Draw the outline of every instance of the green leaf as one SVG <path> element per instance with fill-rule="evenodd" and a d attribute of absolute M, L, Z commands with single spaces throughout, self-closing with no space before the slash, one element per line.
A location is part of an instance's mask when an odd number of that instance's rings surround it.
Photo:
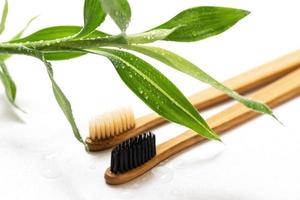
<path fill-rule="evenodd" d="M 69 37 L 78 33 L 82 28 L 83 27 L 77 26 L 53 26 L 55 27 L 50 27 L 42 29 L 28 36 L 27 37 L 12 41 L 9 43 L 17 43 L 34 42 L 39 41 L 54 40 Z M 86 37 L 104 37 L 109 35 L 100 31 L 95 30 L 89 35 Z"/>
<path fill-rule="evenodd" d="M 69 101 L 60 88 L 56 82 L 53 75 L 53 70 L 50 62 L 47 61 L 44 56 L 43 52 L 39 51 L 35 49 L 29 48 L 25 46 L 19 45 L 18 48 L 18 54 L 21 54 L 34 57 L 39 59 L 40 60 L 45 64 L 50 80 L 51 80 L 53 92 L 57 102 L 65 115 L 71 126 L 75 137 L 76 137 L 76 139 L 82 143 L 84 143 L 81 136 L 78 128 L 77 127 L 73 114 L 71 105 Z"/>
<path fill-rule="evenodd" d="M 3 84 L 5 87 L 7 97 L 10 102 L 13 103 L 15 102 L 16 94 L 16 90 L 17 92 L 16 86 L 10 75 L 8 70 L 4 62 L 2 61 L 0 61 L 0 66 L 1 80 Z"/>
<path fill-rule="evenodd" d="M 165 40 L 173 41 L 188 42 L 196 41 L 212 36 L 219 34 L 223 32 L 231 27 L 240 20 L 249 14 L 249 11 L 239 9 L 220 7 L 206 7 L 197 7 L 188 9 L 180 13 L 170 20 L 154 29 L 171 29 L 175 27 L 179 27 L 174 32 L 165 38 Z"/>
<path fill-rule="evenodd" d="M 82 30 L 82 27 L 78 26 L 56 26 L 52 27 L 49 27 L 38 31 L 24 38 L 11 41 L 10 43 L 18 43 L 33 42 L 50 40 L 54 40 L 69 37 L 76 34 L 81 30 Z M 72 52 L 45 52 L 44 55 L 45 59 L 50 60 L 64 60 L 73 58 L 81 56 L 85 54 L 86 53 Z M 85 37 L 90 38 L 92 38 L 105 37 L 110 35 L 103 32 L 95 30 L 87 36 Z"/>
<path fill-rule="evenodd" d="M 183 125 L 190 128 L 206 138 L 220 140 L 219 138 L 200 115 L 197 111 L 180 91 L 177 87 L 162 74 L 148 63 L 137 57 L 127 52 L 117 50 L 100 48 L 96 50 L 86 50 L 91 53 L 103 55 L 110 59 L 117 71 L 119 75 L 126 85 L 143 101 L 153 110 L 165 118 L 176 123 Z"/>
<path fill-rule="evenodd" d="M 31 18 L 27 23 L 23 29 L 14 36 L 12 37 L 10 41 L 16 40 L 20 38 L 29 26 L 37 17 L 36 15 L 35 17 Z M 11 55 L 9 54 L 0 54 L 0 60 L 4 60 L 3 61 L 11 57 Z"/>
<path fill-rule="evenodd" d="M 35 57 L 41 60 L 45 64 L 52 86 L 53 92 L 57 102 L 71 126 L 73 131 L 74 135 L 79 142 L 84 143 L 84 141 L 83 141 L 80 133 L 75 121 L 73 114 L 71 105 L 69 101 L 60 88 L 56 82 L 54 78 L 53 71 L 51 64 L 51 63 L 46 60 L 42 52 L 32 49 L 24 47 L 21 47 L 26 55 L 34 56 Z"/>
<path fill-rule="evenodd" d="M 99 0 L 85 0 L 84 7 L 84 26 L 77 36 L 77 38 L 82 37 L 88 35 L 96 29 L 104 20 L 106 15 Z"/>
<path fill-rule="evenodd" d="M 45 59 L 50 60 L 57 60 L 55 61 L 64 60 L 71 59 L 79 57 L 85 55 L 85 53 L 79 52 L 75 52 L 63 51 L 61 52 L 47 52 L 44 54 L 45 58 Z"/>
<path fill-rule="evenodd" d="M 70 124 L 72 128 L 74 135 L 79 142 L 84 143 L 81 136 L 78 128 L 75 121 L 73 114 L 71 105 L 69 101 L 55 81 L 53 75 L 53 70 L 50 63 L 43 59 L 43 61 L 45 64 L 46 65 L 48 74 L 51 81 L 52 85 L 53 92 L 57 102 L 64 113 Z"/>
<path fill-rule="evenodd" d="M 0 34 L 3 33 L 3 32 L 5 29 L 6 20 L 8 12 L 8 4 L 7 0 L 5 0 L 4 6 L 3 8 L 1 21 L 0 26 Z"/>
<path fill-rule="evenodd" d="M 103 7 L 105 11 L 115 22 L 118 26 L 122 32 L 125 32 L 129 24 L 131 17 L 131 11 L 130 6 L 127 0 L 101 0 Z"/>
<path fill-rule="evenodd" d="M 13 81 L 4 61 L 0 60 L 0 79 L 2 82 L 5 89 L 5 91 L 7 98 L 12 105 L 23 112 L 25 112 L 18 106 L 17 106 L 15 102 L 17 90 L 15 82 Z"/>
<path fill-rule="evenodd" d="M 115 43 L 128 43 L 132 44 L 143 43 L 148 43 L 163 39 L 168 35 L 177 29 L 175 28 L 171 29 L 161 29 L 137 34 L 129 35 L 124 38 L 123 36 L 119 39 L 121 40 Z M 75 58 L 83 55 L 86 53 L 80 52 L 74 52 L 73 53 L 71 49 L 67 50 L 58 52 L 44 51 L 44 55 L 47 60 L 63 60 Z M 110 35 L 97 31 L 96 31 L 89 35 L 89 38 L 84 39 L 87 40 L 90 38 L 93 40 L 93 44 L 94 43 L 98 40 L 94 40 L 93 38 L 110 36 Z M 73 29 L 70 34 L 72 34 L 77 31 L 77 29 Z M 68 37 L 65 34 L 64 37 Z M 81 40 L 82 43 L 85 40 Z M 89 42 L 91 41 L 87 41 L 85 42 Z"/>
<path fill-rule="evenodd" d="M 150 43 L 154 42 L 158 40 L 162 40 L 166 38 L 169 35 L 174 32 L 177 28 L 175 27 L 176 28 L 168 29 L 158 29 L 150 31 L 137 34 L 129 35 L 126 38 L 128 43 L 131 44 L 139 44 Z"/>
<path fill-rule="evenodd" d="M 222 91 L 231 97 L 243 104 L 249 108 L 262 113 L 268 114 L 274 117 L 272 110 L 266 105 L 262 103 L 248 99 L 240 95 L 236 92 L 232 90 L 213 78 L 195 65 L 187 60 L 178 55 L 174 53 L 161 48 L 148 46 L 134 45 L 124 45 L 121 47 L 128 49 L 136 51 L 151 57 L 160 61 L 173 68 L 191 76 L 203 82 L 208 84 L 221 91 Z"/>
<path fill-rule="evenodd" d="M 23 34 L 27 29 L 30 25 L 38 16 L 35 16 L 31 18 L 24 27 L 25 28 L 21 29 L 21 31 L 17 33 L 14 37 L 11 38 L 11 41 L 16 40 L 22 37 Z"/>

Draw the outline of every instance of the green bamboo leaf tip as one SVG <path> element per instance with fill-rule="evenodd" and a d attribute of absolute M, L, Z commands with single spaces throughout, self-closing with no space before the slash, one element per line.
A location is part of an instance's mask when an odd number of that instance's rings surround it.
<path fill-rule="evenodd" d="M 90 34 L 91 33 L 104 21 L 106 15 L 99 0 L 85 0 L 84 5 L 84 26 L 76 36 L 78 38 L 83 37 Z"/>
<path fill-rule="evenodd" d="M 127 0 L 101 0 L 101 2 L 105 12 L 111 17 L 118 26 L 122 32 L 125 32 L 128 26 L 131 19 L 131 9 L 129 4 Z"/>
<path fill-rule="evenodd" d="M 9 1 L 5 0 L 3 9 L 2 14 L 2 16 L 0 24 L 0 34 L 2 34 L 5 28 L 6 21 L 8 13 L 8 2 Z"/>
<path fill-rule="evenodd" d="M 168 21 L 158 26 L 153 29 L 167 29 L 172 28 L 178 26 L 182 26 L 165 38 L 165 40 L 183 42 L 191 42 L 201 40 L 221 33 L 230 28 L 240 20 L 249 14 L 250 12 L 246 10 L 224 7 L 201 6 L 188 9 L 183 11 Z"/>

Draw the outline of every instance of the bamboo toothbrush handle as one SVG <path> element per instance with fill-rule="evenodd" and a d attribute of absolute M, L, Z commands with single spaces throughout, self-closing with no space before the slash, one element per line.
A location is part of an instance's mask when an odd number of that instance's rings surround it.
<path fill-rule="evenodd" d="M 110 172 L 110 168 L 106 171 L 105 176 L 106 182 L 110 184 L 121 184 L 129 181 L 143 174 L 164 160 L 181 151 L 206 139 L 193 132 L 194 131 L 189 130 L 180 135 L 169 140 L 157 146 L 157 155 L 151 160 L 147 162 L 142 166 L 129 171 L 123 174 L 116 175 Z M 282 78 L 254 93 L 250 98 L 261 101 L 267 104 L 271 107 L 274 107 L 300 94 L 300 68 Z M 219 134 L 237 126 L 260 114 L 251 110 L 238 103 L 220 113 L 219 113 L 208 119 L 208 124 Z"/>

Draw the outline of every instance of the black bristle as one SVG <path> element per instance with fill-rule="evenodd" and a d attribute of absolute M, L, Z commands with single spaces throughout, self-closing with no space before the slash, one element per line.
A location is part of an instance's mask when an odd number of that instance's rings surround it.
<path fill-rule="evenodd" d="M 143 165 L 146 161 L 146 149 L 144 148 L 146 148 L 145 144 L 145 140 L 143 136 L 141 143 L 141 162 Z"/>
<path fill-rule="evenodd" d="M 140 139 L 137 144 L 137 166 L 140 166 L 142 163 L 142 155 L 141 157 L 142 153 L 141 150 L 142 152 L 142 147 L 140 141 Z"/>
<path fill-rule="evenodd" d="M 156 139 L 154 134 L 151 135 L 151 140 L 152 144 L 151 147 L 153 151 L 152 154 L 152 156 L 155 156 L 156 154 Z"/>
<path fill-rule="evenodd" d="M 111 172 L 115 174 L 122 173 L 123 173 L 139 166 L 140 166 L 149 160 L 153 158 L 156 154 L 156 150 L 155 135 L 150 132 L 149 133 L 145 133 L 138 136 L 136 136 L 125 141 L 117 146 L 112 150 L 111 157 Z"/>
<path fill-rule="evenodd" d="M 147 153 L 147 157 L 148 159 L 152 157 L 152 152 L 151 143 L 151 139 L 150 134 L 148 134 L 147 139 L 147 151 L 148 149 Z"/>
<path fill-rule="evenodd" d="M 148 161 L 149 160 L 148 151 L 149 153 L 148 142 L 148 134 L 145 138 L 144 142 L 145 148 L 145 156 L 144 154 L 145 158 L 145 161 Z"/>
<path fill-rule="evenodd" d="M 122 148 L 120 148 L 119 156 L 118 160 L 119 158 L 119 167 L 118 168 L 121 173 L 125 171 L 124 169 L 124 165 L 125 153 L 123 146 Z"/>
<path fill-rule="evenodd" d="M 135 142 L 132 147 L 133 161 L 133 168 L 136 168 L 138 165 L 137 152 L 137 148 Z"/>
<path fill-rule="evenodd" d="M 131 144 L 129 149 L 128 147 L 128 156 L 129 154 L 128 161 L 128 169 L 132 169 L 133 167 L 133 155 L 131 146 Z"/>
<path fill-rule="evenodd" d="M 117 159 L 117 151 L 115 150 L 113 150 L 111 156 L 111 167 L 112 165 L 111 171 L 115 173 L 116 172 L 118 171 L 117 166 L 118 166 Z"/>
<path fill-rule="evenodd" d="M 128 171 L 129 167 L 128 166 L 129 159 L 128 158 L 128 149 L 126 146 L 124 149 L 124 171 Z"/>

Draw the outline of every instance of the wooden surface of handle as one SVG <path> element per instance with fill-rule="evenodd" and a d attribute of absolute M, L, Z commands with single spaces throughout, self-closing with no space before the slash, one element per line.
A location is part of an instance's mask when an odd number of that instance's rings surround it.
<path fill-rule="evenodd" d="M 287 55 L 253 69 L 228 80 L 224 82 L 225 85 L 234 90 L 242 94 L 264 85 L 275 80 L 292 71 L 300 67 L 300 49 Z M 155 113 L 153 113 L 140 118 L 136 119 L 136 124 L 135 128 L 121 134 L 105 140 L 92 141 L 90 138 L 86 138 L 86 142 L 90 151 L 98 151 L 106 149 L 114 146 L 132 137 L 156 127 L 168 121 Z M 230 99 L 230 97 L 222 92 L 216 89 L 212 88 L 208 88 L 189 97 L 189 99 L 194 106 L 199 110 L 202 110 L 208 108 L 226 101 Z"/>
<path fill-rule="evenodd" d="M 206 138 L 200 136 L 192 130 L 188 130 L 182 134 L 175 137 L 157 146 L 157 155 L 152 159 L 140 167 L 136 168 L 125 173 L 116 175 L 110 172 L 110 168 L 106 171 L 105 176 L 106 182 L 110 184 L 120 184 L 125 183 L 143 174 L 158 164 L 162 161 L 183 150 L 206 139 Z M 255 100 L 258 100 L 267 104 L 271 107 L 274 107 L 300 94 L 300 68 L 294 72 L 292 72 L 284 77 L 265 87 L 259 90 L 250 97 Z M 238 103 L 215 115 L 208 119 L 208 123 L 216 132 L 220 134 L 245 122 L 259 115 L 259 113 L 253 111 Z"/>

